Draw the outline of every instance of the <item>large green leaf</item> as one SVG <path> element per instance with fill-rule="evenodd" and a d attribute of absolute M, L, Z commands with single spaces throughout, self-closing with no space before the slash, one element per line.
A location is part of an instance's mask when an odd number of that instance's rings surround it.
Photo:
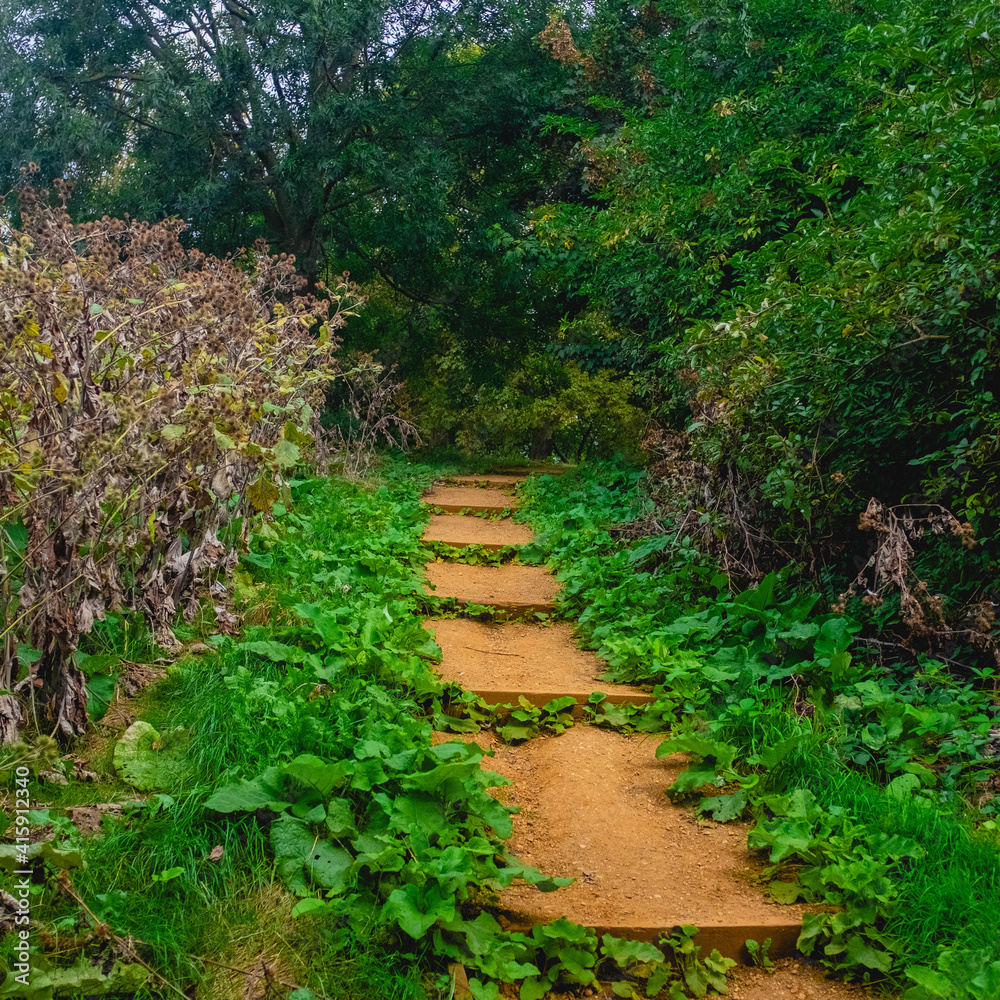
<path fill-rule="evenodd" d="M 272 804 L 278 804 L 282 797 L 282 789 L 281 774 L 278 768 L 271 767 L 253 780 L 242 779 L 218 790 L 206 801 L 206 807 L 222 813 L 248 812 L 267 807 Z"/>
<path fill-rule="evenodd" d="M 420 887 L 410 884 L 400 887 L 392 892 L 383 912 L 385 917 L 396 922 L 403 931 L 418 940 L 423 937 L 432 926 L 439 921 L 453 921 L 456 913 L 454 896 L 442 893 L 435 883 Z"/>
<path fill-rule="evenodd" d="M 314 881 L 323 888 L 335 894 L 342 892 L 347 887 L 349 874 L 355 859 L 349 851 L 333 846 L 328 840 L 317 840 L 306 858 L 305 866 Z"/>
<path fill-rule="evenodd" d="M 14 844 L 0 844 L 0 868 L 10 873 L 21 866 L 23 861 L 40 857 L 46 860 L 53 868 L 64 870 L 83 867 L 84 862 L 81 850 L 74 848 L 61 849 L 56 847 L 51 841 L 40 841 L 21 847 Z"/>
<path fill-rule="evenodd" d="M 342 786 L 350 773 L 350 768 L 340 762 L 329 763 L 317 756 L 306 754 L 298 757 L 283 767 L 283 773 L 307 785 L 322 797 L 326 797 L 334 789 Z"/>
<path fill-rule="evenodd" d="M 602 938 L 602 953 L 623 968 L 638 962 L 648 963 L 665 961 L 665 956 L 659 948 L 647 942 L 634 941 L 623 938 L 617 938 L 605 933 Z"/>
<path fill-rule="evenodd" d="M 9 972 L 0 988 L 0 1000 L 52 1000 L 56 997 L 71 998 L 88 996 L 133 995 L 145 985 L 150 975 L 149 970 L 138 964 L 116 960 L 106 974 L 100 965 L 93 965 L 86 956 L 81 955 L 70 967 L 56 967 L 44 958 L 33 957 L 29 985 L 25 986 L 16 980 L 14 971 Z"/>
<path fill-rule="evenodd" d="M 279 663 L 287 663 L 296 664 L 304 662 L 307 653 L 299 647 L 286 644 L 271 640 L 261 640 L 259 641 L 249 641 L 236 644 L 235 648 L 267 658 Z"/>
<path fill-rule="evenodd" d="M 186 767 L 181 759 L 191 734 L 185 729 L 175 729 L 162 735 L 147 722 L 140 720 L 132 724 L 118 741 L 113 752 L 113 762 L 116 770 L 124 780 L 141 790 L 168 789 L 176 785 L 185 773 Z"/>
<path fill-rule="evenodd" d="M 278 872 L 291 891 L 301 896 L 307 896 L 309 891 L 305 875 L 306 864 L 318 839 L 303 822 L 284 813 L 271 825 L 270 834 L 271 845 L 275 853 L 276 867 Z"/>

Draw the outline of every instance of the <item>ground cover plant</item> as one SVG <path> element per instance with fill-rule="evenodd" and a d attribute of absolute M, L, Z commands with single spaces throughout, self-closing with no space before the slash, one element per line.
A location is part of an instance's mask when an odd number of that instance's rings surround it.
<path fill-rule="evenodd" d="M 322 479 L 292 479 L 285 499 L 252 534 L 249 550 L 231 577 L 232 607 L 246 623 L 238 636 L 220 633 L 211 614 L 185 639 L 204 638 L 199 654 L 182 659 L 136 708 L 140 715 L 87 759 L 64 755 L 40 738 L 10 748 L 2 766 L 10 781 L 19 766 L 31 774 L 32 822 L 43 829 L 33 861 L 32 909 L 48 953 L 39 957 L 31 1000 L 84 986 L 95 995 L 167 995 L 194 981 L 224 997 L 233 974 L 244 989 L 261 977 L 289 998 L 448 996 L 447 961 L 465 964 L 475 997 L 496 998 L 502 982 L 514 983 L 524 1000 L 541 997 L 549 988 L 615 978 L 620 995 L 697 994 L 723 984 L 729 960 L 699 955 L 689 929 L 659 947 L 603 937 L 563 920 L 525 934 L 504 932 L 489 910 L 495 891 L 517 879 L 549 892 L 563 883 L 516 861 L 503 846 L 511 831 L 510 813 L 487 790 L 506 781 L 491 773 L 476 743 L 432 741 L 433 729 L 472 732 L 492 723 L 512 742 L 574 724 L 565 703 L 491 710 L 436 678 L 429 666 L 441 654 L 421 622 L 434 601 L 418 587 L 428 552 L 418 539 L 428 512 L 418 501 L 432 474 L 425 467 L 396 467 L 369 485 Z M 25 995 L 10 966 L 0 996 Z M 86 785 L 76 779 L 76 761 L 94 769 Z M 93 835 L 83 836 L 78 823 L 89 808 Z M 106 629 L 86 638 L 85 645 L 110 640 Z"/>
<path fill-rule="evenodd" d="M 685 750 L 694 760 L 668 792 L 722 823 L 749 814 L 756 819 L 749 847 L 768 853 L 773 896 L 784 903 L 802 899 L 837 903 L 843 910 L 806 917 L 798 946 L 839 973 L 862 979 L 885 979 L 907 988 L 908 998 L 995 996 L 1000 974 L 997 916 L 990 902 L 1000 885 L 1000 859 L 995 814 L 997 703 L 992 669 L 973 679 L 929 657 L 889 669 L 854 641 L 861 624 L 824 606 L 821 598 L 786 573 L 771 573 L 754 588 L 732 595 L 716 561 L 664 524 L 653 538 L 636 530 L 653 508 L 638 471 L 607 468 L 531 481 L 523 499 L 525 514 L 539 535 L 535 544 L 562 580 L 561 609 L 577 618 L 582 640 L 607 660 L 609 679 L 656 684 L 660 717 L 674 728 L 657 755 Z"/>
<path fill-rule="evenodd" d="M 200 980 L 226 999 L 250 992 L 405 997 L 444 991 L 447 960 L 467 965 L 477 998 L 615 978 L 619 993 L 708 989 L 720 974 L 683 933 L 655 954 L 565 923 L 510 936 L 491 924 L 490 893 L 510 878 L 540 879 L 504 854 L 505 813 L 491 797 L 487 761 L 429 735 L 492 726 L 513 743 L 573 725 L 568 704 L 494 706 L 433 676 L 424 615 L 494 613 L 419 592 L 420 563 L 456 553 L 419 542 L 418 488 L 433 475 L 546 461 L 622 458 L 647 468 L 598 463 L 573 478 L 535 480 L 520 497 L 539 540 L 517 552 L 465 551 L 470 563 L 549 562 L 563 580 L 560 609 L 617 680 L 646 686 L 655 700 L 641 709 L 589 699 L 589 724 L 654 734 L 692 760 L 669 794 L 719 823 L 748 817 L 776 899 L 829 901 L 842 909 L 807 920 L 800 947 L 841 975 L 899 985 L 911 1000 L 1000 996 L 998 891 L 998 477 L 1000 10 L 994 0 L 668 0 L 498 4 L 151 0 L 84 6 L 73 0 L 0 0 L 0 544 L 0 741 L 10 792 L 33 795 L 32 911 L 43 916 L 45 992 L 170 995 Z M 418 440 L 449 455 L 435 470 L 381 466 L 376 444 Z M 320 479 L 334 448 L 345 449 L 338 470 L 369 484 Z M 0 864 L 18 860 L 9 827 Z M 369 307 L 343 327 L 360 296 Z"/>
<path fill-rule="evenodd" d="M 657 426 L 648 438 L 664 497 L 689 518 L 686 529 L 744 585 L 792 561 L 818 585 L 842 592 L 873 553 L 873 535 L 858 531 L 858 517 L 873 498 L 905 520 L 945 507 L 980 543 L 973 548 L 942 544 L 917 546 L 914 567 L 943 604 L 920 612 L 916 637 L 907 612 L 889 604 L 879 612 L 897 626 L 885 639 L 962 660 L 972 639 L 954 634 L 989 619 L 996 566 L 995 467 L 997 311 L 996 132 L 998 121 L 998 8 L 988 0 L 853 4 L 768 0 L 743 4 L 663 1 L 634 11 L 604 9 L 592 20 L 566 11 L 552 57 L 577 71 L 578 112 L 549 118 L 552 127 L 575 138 L 589 187 L 583 197 L 554 199 L 533 213 L 524 252 L 538 242 L 555 255 L 554 274 L 577 293 L 576 322 L 595 331 L 582 346 L 634 383 Z M 628 93 L 609 64 L 617 57 L 643 93 Z M 634 38 L 629 58 L 621 59 L 628 31 Z M 870 570 L 862 582 L 878 592 Z"/>

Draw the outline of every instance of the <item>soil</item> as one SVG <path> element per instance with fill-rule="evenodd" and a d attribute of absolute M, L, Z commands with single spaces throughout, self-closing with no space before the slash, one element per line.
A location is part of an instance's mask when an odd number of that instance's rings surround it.
<path fill-rule="evenodd" d="M 449 477 L 441 482 L 448 485 L 465 486 L 512 487 L 524 481 L 525 475 L 516 475 L 492 473 L 478 475 L 456 476 Z"/>
<path fill-rule="evenodd" d="M 458 546 L 477 545 L 495 549 L 507 546 L 518 546 L 528 544 L 532 539 L 532 531 L 525 525 L 517 524 L 509 519 L 494 520 L 451 514 L 432 515 L 422 537 L 426 541 L 439 541 Z"/>
<path fill-rule="evenodd" d="M 460 619 L 424 621 L 425 626 L 433 631 L 444 655 L 437 671 L 443 679 L 456 682 L 490 700 L 489 692 L 495 693 L 492 703 L 516 701 L 518 692 L 527 696 L 543 694 L 546 702 L 552 698 L 572 694 L 584 702 L 593 691 L 608 693 L 616 701 L 647 702 L 650 696 L 638 688 L 597 680 L 606 667 L 604 661 L 576 646 L 571 625 L 567 623 L 542 624 L 515 622 L 501 624 Z"/>
<path fill-rule="evenodd" d="M 516 509 L 518 505 L 516 500 L 509 491 L 496 489 L 483 489 L 473 486 L 436 486 L 423 495 L 422 502 L 451 510 L 469 509 L 474 511 Z"/>
<path fill-rule="evenodd" d="M 537 610 L 551 609 L 553 599 L 558 589 L 558 582 L 541 567 L 510 565 L 495 567 L 481 567 L 455 563 L 433 562 L 426 567 L 426 575 L 437 597 L 452 597 L 460 601 L 514 609 L 531 607 Z"/>
<path fill-rule="evenodd" d="M 654 754 L 659 737 L 631 736 L 578 724 L 559 737 L 541 737 L 516 747 L 505 746 L 493 733 L 479 733 L 474 742 L 496 754 L 483 764 L 514 783 L 497 791 L 498 799 L 520 807 L 509 848 L 521 860 L 553 876 L 574 876 L 578 881 L 553 893 L 541 893 L 528 886 L 515 886 L 501 893 L 499 906 L 515 927 L 565 917 L 590 927 L 628 929 L 631 937 L 650 937 L 650 931 L 694 923 L 704 930 L 739 928 L 739 944 L 748 937 L 787 937 L 786 928 L 800 925 L 804 906 L 780 906 L 767 898 L 758 882 L 759 865 L 747 854 L 745 824 L 698 824 L 689 808 L 672 804 L 663 792 L 688 762 L 679 754 L 656 760 Z"/>
<path fill-rule="evenodd" d="M 759 877 L 763 864 L 746 850 L 747 825 L 698 822 L 690 808 L 673 804 L 663 793 L 688 762 L 682 754 L 656 760 L 657 737 L 626 735 L 577 724 L 559 737 L 541 737 L 512 748 L 491 732 L 462 736 L 492 753 L 483 765 L 513 782 L 494 791 L 500 800 L 517 807 L 509 848 L 516 857 L 549 875 L 575 877 L 573 885 L 548 894 L 520 885 L 501 892 L 494 910 L 504 926 L 520 929 L 563 916 L 603 933 L 648 940 L 683 923 L 700 927 L 696 943 L 747 963 L 746 938 L 771 939 L 772 974 L 744 965 L 731 972 L 729 995 L 736 1000 L 851 1000 L 885 995 L 828 979 L 820 967 L 792 958 L 805 906 L 780 906 L 764 893 Z M 615 700 L 648 697 L 638 689 L 599 682 L 603 661 L 575 646 L 569 623 L 486 622 L 447 619 L 427 621 L 443 651 L 440 675 L 478 693 L 528 697 L 532 700 L 600 690 L 614 694 Z M 549 606 L 558 584 L 544 569 L 524 566 L 476 567 L 450 563 L 431 563 L 426 574 L 437 595 L 499 607 Z M 458 544 L 525 544 L 532 536 L 518 525 L 469 517 L 435 516 L 423 537 Z M 436 488 L 426 501 L 472 508 L 515 506 L 508 494 L 471 485 Z M 512 475 L 489 475 L 448 481 L 505 488 L 518 480 Z M 613 998 L 610 984 L 596 985 L 574 995 Z M 436 732 L 435 743 L 455 738 Z M 504 986 L 503 997 L 518 995 Z"/>
<path fill-rule="evenodd" d="M 872 1000 L 893 996 L 876 987 L 865 987 L 827 978 L 823 968 L 801 960 L 782 959 L 775 962 L 773 972 L 745 966 L 733 968 L 727 978 L 729 989 L 727 996 L 731 1000 Z M 610 984 L 595 984 L 572 994 L 548 993 L 545 1000 L 564 1000 L 568 995 L 603 1000 L 618 1000 Z M 501 997 L 515 999 L 518 995 L 517 988 L 504 985 L 501 989 Z M 461 993 L 457 989 L 455 997 L 471 997 L 471 992 Z"/>
<path fill-rule="evenodd" d="M 65 811 L 68 819 L 83 834 L 96 834 L 101 832 L 103 828 L 103 816 L 110 815 L 116 819 L 121 817 L 124 811 L 124 804 L 112 803 L 101 803 L 88 806 L 80 806 L 68 807 Z"/>
<path fill-rule="evenodd" d="M 534 475 L 561 475 L 577 467 L 574 465 L 561 465 L 546 465 L 534 467 L 529 466 L 519 467 L 514 467 L 506 470 L 506 474 L 511 474 L 523 476 Z"/>
<path fill-rule="evenodd" d="M 802 960 L 790 959 L 780 959 L 774 963 L 774 970 L 770 973 L 758 968 L 738 967 L 731 972 L 729 978 L 729 995 L 730 1000 L 816 1000 L 861 1000 L 865 998 L 887 997 L 891 995 L 876 987 L 867 987 L 827 978 L 825 970 L 819 966 Z"/>

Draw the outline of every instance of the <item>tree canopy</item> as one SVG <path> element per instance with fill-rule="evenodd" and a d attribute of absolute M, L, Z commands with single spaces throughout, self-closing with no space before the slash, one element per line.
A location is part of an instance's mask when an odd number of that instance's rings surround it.
<path fill-rule="evenodd" d="M 433 2 L 243 2 L 211 0 L 93 4 L 62 0 L 27 5 L 6 0 L 0 17 L 0 90 L 6 137 L 0 147 L 0 182 L 9 189 L 28 160 L 37 163 L 45 180 L 61 175 L 76 182 L 75 210 L 153 218 L 178 215 L 192 223 L 191 238 L 208 252 L 226 253 L 264 236 L 277 250 L 295 254 L 300 269 L 311 281 L 330 263 L 352 255 L 395 287 L 418 299 L 446 299 L 461 294 L 471 275 L 451 269 L 455 246 L 476 248 L 487 228 L 519 208 L 546 179 L 545 143 L 537 143 L 541 112 L 558 99 L 562 73 L 530 40 L 545 22 L 545 5 Z"/>

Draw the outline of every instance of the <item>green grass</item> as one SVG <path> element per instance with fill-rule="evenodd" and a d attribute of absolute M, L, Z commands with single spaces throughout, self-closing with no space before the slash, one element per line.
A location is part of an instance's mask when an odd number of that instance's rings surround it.
<path fill-rule="evenodd" d="M 783 791 L 802 786 L 811 790 L 825 810 L 840 809 L 875 833 L 913 839 L 926 852 L 924 856 L 896 866 L 891 877 L 899 896 L 883 931 L 904 944 L 906 954 L 912 964 L 933 965 L 943 947 L 971 953 L 983 951 L 995 955 L 1000 937 L 1000 915 L 996 903 L 1000 896 L 1000 843 L 994 831 L 976 829 L 959 808 L 930 809 L 920 800 L 895 798 L 863 776 L 846 771 L 831 771 L 814 756 L 802 758 L 782 776 Z"/>
<path fill-rule="evenodd" d="M 72 827 L 57 819 L 63 841 L 83 848 L 87 866 L 73 873 L 74 888 L 94 914 L 121 936 L 136 939 L 141 956 L 171 982 L 182 986 L 215 974 L 202 958 L 238 965 L 251 959 L 232 943 L 242 935 L 260 938 L 264 951 L 282 955 L 296 983 L 313 988 L 317 996 L 354 998 L 423 997 L 421 964 L 382 929 L 368 936 L 326 930 L 324 921 L 291 919 L 295 897 L 281 887 L 266 823 L 253 814 L 220 815 L 204 807 L 210 791 L 236 776 L 251 778 L 265 768 L 308 752 L 333 760 L 348 758 L 360 730 L 412 720 L 416 707 L 388 668 L 379 679 L 377 644 L 389 636 L 377 633 L 318 699 L 307 700 L 318 681 L 296 678 L 303 668 L 251 654 L 224 640 L 219 653 L 188 658 L 171 669 L 169 677 L 128 708 L 162 732 L 181 726 L 192 734 L 185 757 L 185 777 L 169 787 L 147 791 L 132 789 L 115 775 L 110 759 L 115 742 L 96 731 L 80 745 L 103 779 L 97 783 L 33 786 L 36 800 L 50 801 L 56 818 L 64 805 L 132 801 L 122 819 L 105 818 L 103 834 L 82 840 Z M 373 608 L 391 605 L 401 619 L 416 564 L 422 519 L 416 500 L 430 473 L 392 467 L 379 479 L 364 485 L 315 481 L 299 486 L 293 510 L 280 509 L 253 549 L 273 558 L 267 570 L 249 563 L 236 577 L 244 604 L 266 604 L 268 622 L 248 629 L 243 639 L 302 641 L 320 649 L 290 605 L 318 600 L 343 622 L 346 644 L 363 631 Z M 148 662 L 160 655 L 143 625 L 111 615 L 87 640 L 86 653 Z M 67 941 L 76 939 L 82 915 L 73 900 L 58 893 L 49 877 L 34 902 L 34 911 Z M 387 664 L 406 656 L 416 634 L 403 619 Z M 212 616 L 179 630 L 185 640 L 205 640 Z M 384 693 L 374 712 L 365 707 L 376 688 Z M 270 892 L 279 906 L 258 905 Z M 224 852 L 217 862 L 207 859 L 220 846 Z M 151 980 L 151 996 L 166 989 Z"/>

